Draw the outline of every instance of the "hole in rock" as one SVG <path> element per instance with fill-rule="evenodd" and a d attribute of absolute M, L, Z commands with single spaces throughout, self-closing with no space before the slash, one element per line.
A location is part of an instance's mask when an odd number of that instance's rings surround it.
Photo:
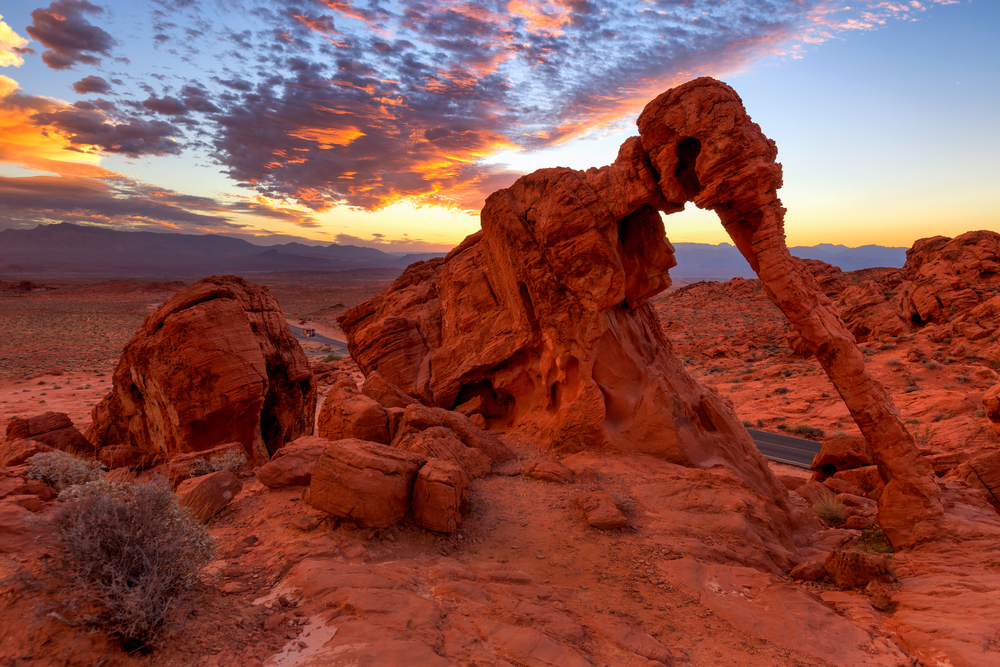
<path fill-rule="evenodd" d="M 679 143 L 677 149 L 678 160 L 675 170 L 675 176 L 680 183 L 688 199 L 693 199 L 702 189 L 696 171 L 696 160 L 700 153 L 701 145 L 699 139 L 688 137 Z"/>

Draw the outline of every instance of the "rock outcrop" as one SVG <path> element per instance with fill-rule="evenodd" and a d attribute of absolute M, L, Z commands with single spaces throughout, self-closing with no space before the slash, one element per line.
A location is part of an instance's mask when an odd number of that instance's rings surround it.
<path fill-rule="evenodd" d="M 176 294 L 149 316 L 126 346 L 114 374 L 112 391 L 93 411 L 93 423 L 85 435 L 97 447 L 131 446 L 160 461 L 177 454 L 207 450 L 232 440 L 242 443 L 251 462 L 265 462 L 282 444 L 312 432 L 316 398 L 316 391 L 307 359 L 291 333 L 274 298 L 265 289 L 235 276 L 207 278 Z"/>
<path fill-rule="evenodd" d="M 55 449 L 65 450 L 76 450 L 80 452 L 88 452 L 93 449 L 88 441 L 73 424 L 72 420 L 65 413 L 47 412 L 33 417 L 11 419 L 8 423 L 6 429 L 6 441 L 11 441 L 21 439 L 28 439 L 43 443 Z"/>
<path fill-rule="evenodd" d="M 540 170 L 489 196 L 481 215 L 482 228 L 441 259 L 411 265 L 386 292 L 345 312 L 337 319 L 348 336 L 351 353 L 364 373 L 376 372 L 389 383 L 426 404 L 480 415 L 491 427 L 513 429 L 545 441 L 550 449 L 566 453 L 592 448 L 653 455 L 688 467 L 727 465 L 755 490 L 794 516 L 795 511 L 726 400 L 691 377 L 673 353 L 647 300 L 670 285 L 668 270 L 676 264 L 660 214 L 683 210 L 686 201 L 716 212 L 733 241 L 762 281 L 766 292 L 800 334 L 803 348 L 817 356 L 867 439 L 886 487 L 880 498 L 881 525 L 897 546 L 939 538 L 944 507 L 933 469 L 920 454 L 884 387 L 868 372 L 854 337 L 804 264 L 789 254 L 783 235 L 784 209 L 776 194 L 782 179 L 775 146 L 748 117 L 736 92 L 718 81 L 702 77 L 666 92 L 649 103 L 638 120 L 640 136 L 624 142 L 613 165 L 583 172 L 562 168 Z"/>

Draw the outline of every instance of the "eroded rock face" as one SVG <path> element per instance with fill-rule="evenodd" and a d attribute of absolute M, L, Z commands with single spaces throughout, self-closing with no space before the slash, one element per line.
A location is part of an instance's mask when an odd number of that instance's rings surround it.
<path fill-rule="evenodd" d="M 750 119 L 732 88 L 704 77 L 672 89 L 651 101 L 638 119 L 640 137 L 625 141 L 614 164 L 585 172 L 562 168 L 538 170 L 490 196 L 481 214 L 482 230 L 468 237 L 445 258 L 414 264 L 384 293 L 344 313 L 338 320 L 348 335 L 351 353 L 366 375 L 373 372 L 423 403 L 481 416 L 493 428 L 515 429 L 563 453 L 592 448 L 653 455 L 688 467 L 727 465 L 760 494 L 792 513 L 785 489 L 775 480 L 726 400 L 691 377 L 673 353 L 647 300 L 670 285 L 668 271 L 675 263 L 660 214 L 680 211 L 688 201 L 715 211 L 736 245 L 763 282 L 765 291 L 798 331 L 802 348 L 817 356 L 868 441 L 885 488 L 880 498 L 880 523 L 895 545 L 914 544 L 941 536 L 938 524 L 944 513 L 939 484 L 929 463 L 921 456 L 884 387 L 867 370 L 855 339 L 804 263 L 789 254 L 783 236 L 783 208 L 776 192 L 782 182 L 776 147 Z"/>
<path fill-rule="evenodd" d="M 6 441 L 11 441 L 21 439 L 28 439 L 43 443 L 55 449 L 68 450 L 76 450 L 80 452 L 86 452 L 91 450 L 91 445 L 73 424 L 71 419 L 65 413 L 47 412 L 42 414 L 25 418 L 14 418 L 9 421 L 6 428 Z"/>
<path fill-rule="evenodd" d="M 162 461 L 176 454 L 203 451 L 233 440 L 242 443 L 251 462 L 265 462 L 282 444 L 312 432 L 317 395 L 308 361 L 286 324 L 276 301 L 265 289 L 235 276 L 206 278 L 172 297 L 146 320 L 127 345 L 115 371 L 112 391 L 93 411 L 93 423 L 85 435 L 97 447 L 132 447 Z"/>

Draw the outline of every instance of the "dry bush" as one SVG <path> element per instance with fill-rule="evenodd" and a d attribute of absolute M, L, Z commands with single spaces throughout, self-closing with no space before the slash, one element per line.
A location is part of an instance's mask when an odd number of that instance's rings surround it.
<path fill-rule="evenodd" d="M 54 514 L 53 524 L 63 549 L 57 567 L 67 577 L 73 606 L 96 613 L 85 620 L 100 627 L 121 641 L 124 648 L 129 651 L 146 650 L 159 643 L 166 634 L 168 617 L 186 603 L 202 567 L 210 561 L 214 550 L 214 541 L 189 510 L 180 507 L 166 480 L 158 479 L 131 485 L 116 485 L 102 481 L 71 487 L 59 496 L 66 501 Z"/>
<path fill-rule="evenodd" d="M 77 485 L 100 479 L 105 471 L 105 466 L 97 461 L 86 461 L 76 457 L 64 451 L 55 451 L 36 454 L 27 459 L 28 466 L 27 473 L 28 478 L 42 481 L 58 491 Z"/>
<path fill-rule="evenodd" d="M 813 504 L 813 509 L 816 516 L 829 525 L 835 527 L 839 526 L 845 523 L 847 514 L 845 505 L 832 494 L 821 495 Z"/>
<path fill-rule="evenodd" d="M 190 471 L 189 477 L 197 477 L 219 471 L 224 470 L 237 474 L 244 468 L 247 462 L 246 454 L 239 450 L 227 450 L 209 458 L 208 460 L 201 458 L 192 461 Z"/>

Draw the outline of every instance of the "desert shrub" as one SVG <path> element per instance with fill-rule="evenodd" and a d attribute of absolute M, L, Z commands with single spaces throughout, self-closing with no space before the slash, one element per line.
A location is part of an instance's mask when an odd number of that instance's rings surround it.
<path fill-rule="evenodd" d="M 892 554 L 894 550 L 889 540 L 882 530 L 875 523 L 868 523 L 863 529 L 860 536 L 858 544 L 859 549 L 885 554 Z"/>
<path fill-rule="evenodd" d="M 924 363 L 925 368 L 929 370 L 937 370 L 941 368 L 941 365 L 935 361 L 929 360 Z"/>
<path fill-rule="evenodd" d="M 754 425 L 753 424 L 750 420 L 742 420 L 742 423 L 745 428 L 750 428 Z"/>
<path fill-rule="evenodd" d="M 28 459 L 27 475 L 30 479 L 39 480 L 60 491 L 74 485 L 82 484 L 102 478 L 106 466 L 97 461 L 86 461 L 76 457 L 64 451 L 55 451 L 35 454 Z"/>
<path fill-rule="evenodd" d="M 322 360 L 322 362 L 329 362 L 338 361 L 342 360 L 342 356 L 331 354 L 326 356 Z"/>
<path fill-rule="evenodd" d="M 789 389 L 786 387 L 779 387 L 773 390 L 774 395 L 775 394 L 781 395 L 789 393 Z"/>
<path fill-rule="evenodd" d="M 902 360 L 895 358 L 885 361 L 886 365 L 892 367 L 898 367 L 902 366 Z"/>
<path fill-rule="evenodd" d="M 759 428 L 763 428 L 765 425 L 763 421 L 763 420 L 758 418 L 756 422 L 756 426 L 759 430 Z"/>
<path fill-rule="evenodd" d="M 814 439 L 822 439 L 826 433 L 822 429 L 802 423 L 798 423 L 786 430 L 791 433 L 799 435 L 805 438 Z"/>
<path fill-rule="evenodd" d="M 611 494 L 619 510 L 624 514 L 631 514 L 634 509 L 634 505 L 631 499 L 617 492 L 610 493 Z"/>
<path fill-rule="evenodd" d="M 829 525 L 835 527 L 842 525 L 846 520 L 846 506 L 831 493 L 824 494 L 815 500 L 812 506 L 816 516 Z"/>
<path fill-rule="evenodd" d="M 75 607 L 93 611 L 84 621 L 101 627 L 130 651 L 145 650 L 157 644 L 166 633 L 168 616 L 186 602 L 202 568 L 212 557 L 215 542 L 188 509 L 180 507 L 168 484 L 162 478 L 131 485 L 115 485 L 102 480 L 68 488 L 59 496 L 66 501 L 54 514 L 53 524 L 63 549 L 59 557 L 59 566 L 69 582 L 69 591 Z"/>
<path fill-rule="evenodd" d="M 937 430 L 931 429 L 929 425 L 925 425 L 923 429 L 917 428 L 912 431 L 913 438 L 918 445 L 922 446 L 928 444 L 930 440 L 935 436 Z"/>
<path fill-rule="evenodd" d="M 983 409 L 979 409 L 974 412 L 974 417 L 981 418 L 981 417 L 985 417 L 985 410 Z"/>
<path fill-rule="evenodd" d="M 207 459 L 201 458 L 194 460 L 191 464 L 189 477 L 196 477 L 223 470 L 226 470 L 235 474 L 244 468 L 247 462 L 244 452 L 236 449 L 232 449 L 217 454 Z"/>
<path fill-rule="evenodd" d="M 958 375 L 955 379 L 959 384 L 963 384 L 967 383 L 971 381 L 969 377 L 964 375 Z"/>

